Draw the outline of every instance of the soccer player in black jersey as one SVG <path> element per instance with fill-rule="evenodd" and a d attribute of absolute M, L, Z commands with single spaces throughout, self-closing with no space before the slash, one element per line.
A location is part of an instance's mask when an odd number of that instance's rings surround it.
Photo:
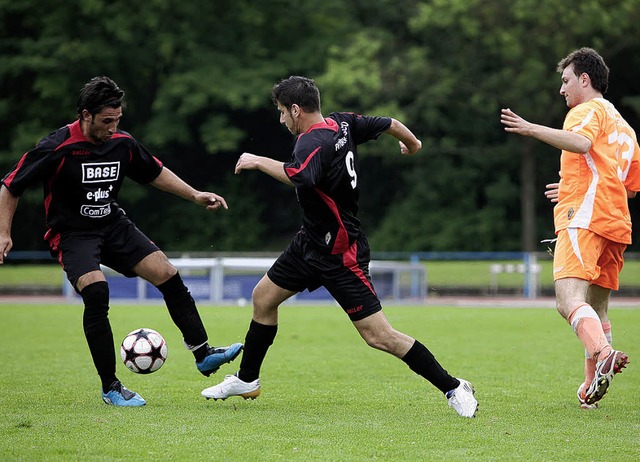
<path fill-rule="evenodd" d="M 124 92 L 108 77 L 95 77 L 82 88 L 77 101 L 78 120 L 55 131 L 40 141 L 34 149 L 24 154 L 2 181 L 0 192 L 0 265 L 12 247 L 11 226 L 19 197 L 29 186 L 42 184 L 48 230 L 45 236 L 53 255 L 61 264 L 69 280 L 84 302 L 83 327 L 92 358 L 102 383 L 102 397 L 105 403 L 118 406 L 143 406 L 146 402 L 140 395 L 125 388 L 116 376 L 114 341 L 108 317 L 109 303 L 109 287 L 99 265 L 103 264 L 129 277 L 140 276 L 158 288 L 163 296 L 172 319 L 182 333 L 185 345 L 194 353 L 197 369 L 208 377 L 223 364 L 234 360 L 243 348 L 241 343 L 216 348 L 209 346 L 206 332 L 193 299 L 178 272 L 162 251 L 131 222 L 117 202 L 118 193 L 126 176 L 142 184 L 147 183 L 214 211 L 228 207 L 223 197 L 213 193 L 195 190 L 167 168 L 130 135 L 118 128 L 124 105 Z"/>
<path fill-rule="evenodd" d="M 228 375 L 222 383 L 202 391 L 205 398 L 224 399 L 230 396 L 254 398 L 260 394 L 259 372 L 268 349 L 276 336 L 279 305 L 293 295 L 306 289 L 313 290 L 323 285 L 342 307 L 366 343 L 372 347 L 389 353 L 401 359 L 414 371 L 429 381 L 446 395 L 449 403 L 462 417 L 474 417 L 478 406 L 471 383 L 448 374 L 425 346 L 418 341 L 392 328 L 383 312 L 368 271 L 370 256 L 368 243 L 357 218 L 360 174 L 357 145 L 376 138 L 385 133 L 398 139 L 402 155 L 412 155 L 421 149 L 421 143 L 407 127 L 397 120 L 387 117 L 371 117 L 345 113 L 333 113 L 324 119 L 320 109 L 320 93 L 313 80 L 293 75 L 273 86 L 272 98 L 280 114 L 280 121 L 297 137 L 291 161 L 286 163 L 248 153 L 241 154 L 235 168 L 237 174 L 244 170 L 259 170 L 288 185 L 294 186 L 303 212 L 303 223 L 299 232 L 253 290 L 253 317 L 246 335 L 244 351 L 239 370 L 236 375 Z"/>

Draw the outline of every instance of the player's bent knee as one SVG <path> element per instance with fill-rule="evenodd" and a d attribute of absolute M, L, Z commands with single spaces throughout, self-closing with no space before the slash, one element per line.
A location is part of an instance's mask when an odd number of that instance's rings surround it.
<path fill-rule="evenodd" d="M 177 268 L 171 263 L 163 252 L 158 251 L 149 255 L 139 262 L 133 269 L 136 274 L 153 284 L 153 285 L 158 286 L 174 277 L 178 272 Z"/>
<path fill-rule="evenodd" d="M 95 283 L 100 282 L 106 282 L 106 278 L 103 272 L 99 270 L 95 270 L 85 274 L 79 277 L 75 285 L 76 290 L 80 295 L 85 288 Z"/>
<path fill-rule="evenodd" d="M 254 308 L 254 310 L 267 311 L 276 311 L 279 305 L 295 293 L 280 287 L 272 282 L 267 276 L 264 276 L 254 288 L 252 292 L 252 297 Z"/>
<path fill-rule="evenodd" d="M 259 293 L 257 295 L 254 291 L 253 298 L 253 306 L 254 318 L 261 319 L 273 315 L 273 313 L 277 312 L 279 305 L 269 298 L 264 296 Z"/>
<path fill-rule="evenodd" d="M 390 351 L 387 346 L 384 342 L 381 342 L 376 339 L 365 339 L 367 345 L 373 348 L 378 350 L 387 352 Z"/>
<path fill-rule="evenodd" d="M 381 336 L 382 332 L 365 331 L 361 331 L 360 333 L 363 339 L 367 344 L 369 346 L 375 349 L 387 352 L 392 352 L 392 345 L 388 336 L 382 335 Z"/>
<path fill-rule="evenodd" d="M 583 306 L 587 303 L 584 301 L 566 301 L 562 303 L 558 302 L 556 305 L 557 310 L 560 315 L 568 321 L 573 312 L 582 306 Z"/>
<path fill-rule="evenodd" d="M 85 286 L 80 293 L 86 306 L 90 308 L 94 306 L 104 306 L 109 304 L 109 288 L 106 281 L 97 281 Z"/>

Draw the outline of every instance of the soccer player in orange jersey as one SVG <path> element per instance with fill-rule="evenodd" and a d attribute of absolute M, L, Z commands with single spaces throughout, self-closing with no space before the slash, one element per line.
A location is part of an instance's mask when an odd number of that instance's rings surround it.
<path fill-rule="evenodd" d="M 554 207 L 554 220 L 557 239 L 553 265 L 557 310 L 570 324 L 586 349 L 585 380 L 578 389 L 578 398 L 583 408 L 595 408 L 606 393 L 614 375 L 620 372 L 629 362 L 626 354 L 611 347 L 611 326 L 607 315 L 610 292 L 619 287 L 619 274 L 623 266 L 623 252 L 631 241 L 631 224 L 628 201 L 640 188 L 640 148 L 634 131 L 610 102 L 603 98 L 608 86 L 609 70 L 601 56 L 592 48 L 582 48 L 574 51 L 560 61 L 557 68 L 562 80 L 560 91 L 570 109 L 561 130 L 530 123 L 509 109 L 502 109 L 501 119 L 506 131 L 532 137 L 562 150 L 560 161 L 560 181 L 556 192 L 554 184 L 548 185 L 547 197 L 558 204 Z"/>

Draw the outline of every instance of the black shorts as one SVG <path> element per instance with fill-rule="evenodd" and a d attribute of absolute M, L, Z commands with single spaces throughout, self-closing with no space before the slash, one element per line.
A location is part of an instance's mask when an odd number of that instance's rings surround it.
<path fill-rule="evenodd" d="M 282 288 L 296 292 L 300 292 L 306 289 L 312 291 L 323 285 L 346 312 L 352 321 L 361 320 L 381 310 L 381 304 L 374 289 L 369 272 L 370 252 L 367 238 L 363 235 L 352 244 L 348 252 L 344 254 L 333 255 L 320 252 L 307 241 L 304 231 L 300 231 L 268 271 L 267 274 L 271 281 Z"/>
<path fill-rule="evenodd" d="M 100 265 L 102 264 L 128 277 L 137 276 L 131 269 L 144 258 L 159 249 L 156 245 L 133 224 L 127 217 L 123 216 L 103 228 L 87 231 L 67 231 L 59 233 L 51 232 L 47 236 L 52 256 L 58 260 L 66 273 L 68 279 L 75 289 L 78 280 L 81 276 L 95 270 L 101 270 Z"/>

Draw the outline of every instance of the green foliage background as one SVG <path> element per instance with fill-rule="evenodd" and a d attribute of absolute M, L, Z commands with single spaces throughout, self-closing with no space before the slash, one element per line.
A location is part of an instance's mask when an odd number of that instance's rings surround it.
<path fill-rule="evenodd" d="M 216 191 L 227 198 L 231 210 L 212 215 L 151 188 L 127 184 L 120 201 L 139 226 L 166 250 L 280 250 L 296 231 L 301 220 L 293 191 L 256 172 L 233 175 L 233 165 L 243 151 L 289 159 L 293 139 L 278 123 L 278 116 L 270 101 L 271 85 L 292 73 L 315 77 L 323 93 L 323 113 L 339 110 L 399 117 L 423 140 L 424 149 L 416 158 L 402 158 L 393 139 L 382 139 L 363 147 L 362 219 L 375 251 L 442 251 L 541 250 L 537 242 L 552 235 L 552 206 L 543 199 L 544 185 L 557 179 L 558 153 L 546 145 L 504 133 L 499 122 L 499 109 L 508 106 L 534 122 L 560 127 L 567 108 L 558 94 L 560 79 L 554 68 L 558 60 L 577 47 L 590 46 L 601 52 L 611 69 L 609 97 L 633 126 L 638 127 L 640 100 L 635 76 L 640 70 L 640 43 L 637 36 L 640 6 L 636 0 L 513 0 L 364 0 L 344 1 L 274 0 L 268 2 L 148 0 L 144 2 L 90 0 L 0 1 L 0 169 L 5 173 L 38 139 L 75 118 L 75 99 L 81 86 L 94 75 L 108 74 L 127 92 L 128 108 L 121 126 L 153 151 L 164 163 L 197 188 Z M 41 192 L 26 193 L 14 221 L 14 249 L 44 249 Z M 633 202 L 634 219 L 640 213 Z"/>

